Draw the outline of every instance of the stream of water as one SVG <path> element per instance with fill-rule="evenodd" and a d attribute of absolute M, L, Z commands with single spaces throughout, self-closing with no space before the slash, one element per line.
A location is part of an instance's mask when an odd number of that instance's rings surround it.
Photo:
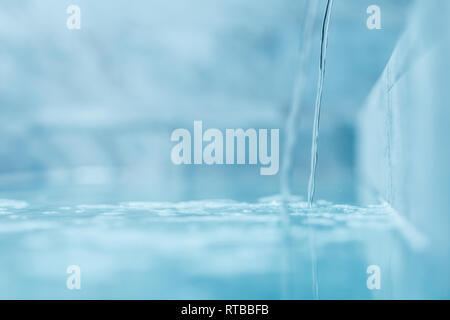
<path fill-rule="evenodd" d="M 301 105 L 305 90 L 307 79 L 307 63 L 310 56 L 313 41 L 314 27 L 318 10 L 318 6 L 319 2 L 315 1 L 310 2 L 306 5 L 308 6 L 302 36 L 302 46 L 299 54 L 298 69 L 292 94 L 292 102 L 290 112 L 287 119 L 287 123 L 286 146 L 284 150 L 283 164 L 281 171 L 281 193 L 286 200 L 290 195 L 290 178 L 292 175 L 292 166 L 294 158 L 293 152 L 297 139 L 299 123 L 299 117 L 301 109 Z"/>
<path fill-rule="evenodd" d="M 316 170 L 317 166 L 318 152 L 318 142 L 319 134 L 320 116 L 322 100 L 324 79 L 325 75 L 328 40 L 328 33 L 331 17 L 331 13 L 333 4 L 333 0 L 328 0 L 324 17 L 323 22 L 321 38 L 321 49 L 319 69 L 319 73 L 316 97 L 314 119 L 312 139 L 311 158 L 311 166 L 310 177 L 308 187 L 308 203 L 311 207 L 314 199 Z"/>
<path fill-rule="evenodd" d="M 302 100 L 307 79 L 307 62 L 310 55 L 313 41 L 314 25 L 318 9 L 318 2 L 309 2 L 303 32 L 302 42 L 303 44 L 299 59 L 299 67 L 294 87 L 291 107 L 287 125 L 287 138 L 283 166 L 281 172 L 281 193 L 283 197 L 282 216 L 282 221 L 284 221 L 286 242 L 289 242 L 290 235 L 288 205 L 291 196 L 290 187 L 290 178 L 292 169 L 293 157 L 293 151 L 297 138 L 297 131 Z M 308 191 L 308 204 L 311 208 L 314 195 L 315 183 L 315 175 L 317 160 L 320 112 L 325 72 L 326 54 L 328 38 L 328 32 L 333 2 L 333 0 L 329 0 L 327 5 L 323 22 L 321 38 L 321 51 L 317 92 L 315 107 L 313 134 L 313 141 L 311 159 L 311 173 Z M 319 298 L 319 288 L 318 265 L 315 238 L 315 234 L 308 219 L 307 224 L 308 244 L 311 263 L 312 287 L 312 295 L 317 301 Z M 284 291 L 288 291 L 287 286 L 283 284 Z"/>

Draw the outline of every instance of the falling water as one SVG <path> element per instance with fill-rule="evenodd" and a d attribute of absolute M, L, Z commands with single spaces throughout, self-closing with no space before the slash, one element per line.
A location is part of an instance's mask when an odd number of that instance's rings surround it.
<path fill-rule="evenodd" d="M 312 43 L 313 41 L 314 25 L 318 9 L 318 1 L 308 1 L 307 8 L 302 36 L 302 47 L 299 54 L 298 67 L 292 94 L 292 104 L 286 123 L 287 133 L 286 147 L 284 150 L 283 164 L 281 170 L 281 181 L 282 209 L 282 239 L 283 239 L 281 285 L 283 299 L 289 299 L 291 292 L 290 284 L 292 283 L 291 279 L 292 273 L 290 266 L 292 262 L 291 252 L 292 248 L 292 238 L 290 233 L 288 207 L 291 194 L 290 189 L 290 180 L 293 158 L 294 158 L 293 151 L 297 138 L 298 120 L 301 108 L 301 102 L 304 94 L 307 77 L 307 62 L 311 54 Z"/>
<path fill-rule="evenodd" d="M 333 0 L 328 0 L 324 17 L 323 22 L 321 38 L 321 50 L 318 81 L 315 106 L 311 155 L 311 170 L 308 188 L 308 203 L 309 207 L 312 207 L 312 202 L 314 197 L 315 185 L 315 176 L 318 154 L 318 142 L 320 118 L 320 113 L 323 89 L 328 41 L 328 32 L 331 15 L 331 12 L 333 4 Z M 311 258 L 313 295 L 315 300 L 319 300 L 319 273 L 318 262 L 316 250 L 315 233 L 311 226 L 311 222 L 308 218 L 308 233 L 310 257 Z"/>
<path fill-rule="evenodd" d="M 287 125 L 287 138 L 283 164 L 281 174 L 281 192 L 283 200 L 282 211 L 283 240 L 286 248 L 283 261 L 282 284 L 282 292 L 285 297 L 289 295 L 288 280 L 290 274 L 289 261 L 290 256 L 289 252 L 290 234 L 288 209 L 290 196 L 290 187 L 289 178 L 291 174 L 293 156 L 292 152 L 297 138 L 298 119 L 301 108 L 301 101 L 305 90 L 307 61 L 311 53 L 313 29 L 319 2 L 313 1 L 308 3 L 308 9 L 303 32 L 303 47 L 299 59 L 299 68 L 293 91 L 292 104 L 289 115 Z M 328 0 L 322 29 L 320 67 L 319 72 L 318 89 L 316 98 L 311 167 L 311 174 L 308 193 L 308 203 L 311 208 L 314 193 L 314 182 L 317 157 L 317 146 L 320 115 L 320 111 L 325 71 L 326 53 L 328 38 L 328 30 L 333 0 Z M 311 228 L 311 222 L 308 217 L 308 242 L 311 262 L 312 274 L 312 289 L 314 300 L 319 300 L 319 286 L 318 265 L 314 230 Z"/>
<path fill-rule="evenodd" d="M 322 99 L 323 87 L 325 72 L 326 58 L 327 54 L 328 36 L 328 32 L 331 15 L 331 12 L 333 4 L 333 0 L 328 0 L 323 22 L 322 31 L 321 52 L 320 59 L 318 83 L 316 96 L 314 120 L 313 129 L 312 141 L 311 158 L 311 167 L 309 183 L 308 188 L 308 203 L 311 208 L 314 196 L 315 188 L 315 180 L 316 170 L 318 155 L 318 139 L 319 135 L 320 113 Z"/>
<path fill-rule="evenodd" d="M 287 201 L 290 195 L 290 180 L 293 158 L 293 151 L 296 141 L 297 136 L 298 120 L 301 109 L 301 101 L 304 94 L 305 88 L 307 81 L 307 62 L 311 54 L 311 51 L 313 39 L 314 23 L 316 18 L 319 1 L 309 1 L 307 12 L 305 19 L 302 37 L 302 47 L 299 56 L 298 69 L 292 94 L 292 103 L 289 115 L 287 121 L 286 148 L 284 149 L 283 164 L 281 172 L 281 193 L 286 201 Z"/>
<path fill-rule="evenodd" d="M 287 249 L 284 255 L 286 257 L 282 274 L 282 291 L 284 296 L 289 295 L 288 280 L 290 274 L 289 261 L 290 256 L 289 252 L 290 234 L 288 209 L 288 205 L 290 197 L 290 188 L 289 179 L 291 171 L 293 158 L 293 149 L 296 141 L 298 124 L 298 118 L 301 110 L 300 105 L 305 89 L 307 61 L 311 52 L 313 30 L 318 4 L 315 0 L 308 3 L 308 10 L 304 25 L 303 42 L 304 45 L 300 54 L 299 63 L 299 70 L 297 75 L 293 92 L 292 104 L 287 124 L 287 138 L 283 165 L 281 173 L 281 192 L 283 199 L 282 212 L 283 240 Z M 311 206 L 314 193 L 314 181 L 317 156 L 317 149 L 318 131 L 320 116 L 320 110 L 323 87 L 323 81 L 325 73 L 326 52 L 328 37 L 328 30 L 333 0 L 328 0 L 322 30 L 321 51 L 318 88 L 315 107 L 315 118 L 313 134 L 312 160 L 311 169 L 311 176 L 309 184 L 308 197 L 309 206 Z M 308 218 L 308 242 L 311 261 L 312 275 L 312 289 L 314 300 L 319 300 L 319 288 L 318 265 L 314 231 L 311 227 L 311 222 Z"/>

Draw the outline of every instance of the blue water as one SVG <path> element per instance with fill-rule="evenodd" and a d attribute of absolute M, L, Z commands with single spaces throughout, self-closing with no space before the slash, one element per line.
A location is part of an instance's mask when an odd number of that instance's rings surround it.
<path fill-rule="evenodd" d="M 336 2 L 331 29 L 327 85 L 324 90 L 324 113 L 320 113 L 325 66 L 326 36 L 331 11 L 326 11 L 322 38 L 316 20 L 333 1 L 266 2 L 257 1 L 213 3 L 203 0 L 198 5 L 143 1 L 117 1 L 106 9 L 101 1 L 82 2 L 82 30 L 73 32 L 65 29 L 66 5 L 59 0 L 21 3 L 2 1 L 0 25 L 3 46 L 1 68 L 5 81 L 0 81 L 0 298 L 103 298 L 265 299 L 449 298 L 448 201 L 448 154 L 443 142 L 447 134 L 448 74 L 439 62 L 446 62 L 449 41 L 439 30 L 447 30 L 443 18 L 449 10 L 444 1 L 422 1 L 415 16 L 407 15 L 415 1 L 381 1 L 383 28 L 377 31 L 365 28 L 367 3 L 357 0 Z M 175 128 L 188 127 L 197 119 L 217 128 L 281 128 L 282 202 L 278 196 L 257 200 L 261 196 L 280 192 L 278 176 L 261 177 L 253 166 L 177 167 L 170 162 L 170 134 Z M 316 65 L 321 42 L 322 50 L 314 125 L 309 202 L 293 195 L 306 192 L 309 137 L 308 114 L 313 112 L 315 90 L 309 67 Z M 370 115 L 363 131 L 357 114 L 389 60 L 386 76 L 372 91 L 383 93 L 370 102 L 380 110 L 387 103 L 386 133 Z M 360 202 L 359 182 L 368 184 L 402 212 L 398 213 L 380 200 L 370 207 Z M 81 291 L 67 289 L 67 267 L 74 264 L 81 267 Z M 381 290 L 368 290 L 366 269 L 373 264 L 381 268 Z M 421 56 L 431 44 L 436 34 L 444 40 L 439 51 Z M 391 56 L 407 23 L 413 27 L 398 52 Z M 321 126 L 321 154 L 316 177 L 319 122 Z M 213 199 L 219 196 L 240 201 L 214 200 L 180 202 L 180 199 Z M 387 149 L 382 141 L 370 143 L 386 135 Z M 288 95 L 294 81 L 293 95 Z M 388 87 L 387 101 L 382 101 Z M 299 72 L 293 70 L 297 60 Z M 317 201 L 321 197 L 333 202 Z M 387 162 L 386 173 L 381 164 Z"/>
<path fill-rule="evenodd" d="M 41 298 L 206 299 L 309 299 L 313 298 L 310 249 L 308 228 L 314 230 L 314 245 L 317 256 L 318 286 L 321 298 L 392 298 L 391 288 L 374 293 L 366 288 L 366 268 L 375 261 L 381 265 L 388 264 L 393 248 L 402 244 L 409 246 L 409 241 L 389 207 L 383 204 L 372 206 L 339 205 L 321 201 L 311 209 L 305 201 L 297 200 L 288 205 L 290 220 L 288 228 L 283 228 L 280 222 L 281 202 L 277 196 L 251 203 L 220 200 L 177 202 L 130 202 L 97 204 L 43 205 L 18 199 L 0 199 L 0 298 Z M 81 269 L 81 290 L 70 291 L 66 287 L 66 267 L 77 264 Z M 393 280 L 385 277 L 382 285 L 388 288 Z"/>

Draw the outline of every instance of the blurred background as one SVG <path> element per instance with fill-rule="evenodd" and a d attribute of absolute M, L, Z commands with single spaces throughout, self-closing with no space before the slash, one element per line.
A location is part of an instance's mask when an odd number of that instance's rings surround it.
<path fill-rule="evenodd" d="M 279 192 L 279 176 L 260 176 L 255 166 L 174 166 L 170 160 L 170 134 L 176 127 L 192 130 L 193 120 L 202 120 L 205 128 L 280 128 L 282 145 L 285 138 L 285 129 L 302 43 L 302 28 L 306 14 L 306 1 L 230 1 L 216 2 L 197 0 L 189 3 L 160 1 L 41 1 L 25 0 L 18 2 L 3 2 L 0 6 L 0 175 L 0 190 L 4 193 L 33 191 L 29 194 L 34 198 L 36 188 L 50 188 L 54 191 L 40 194 L 44 201 L 55 201 L 68 195 L 91 201 L 118 200 L 180 200 L 214 198 L 252 200 Z M 376 1 L 382 9 L 382 30 L 368 30 L 366 8 L 374 1 L 349 0 L 335 2 L 330 32 L 328 67 L 326 76 L 321 127 L 317 196 L 324 199 L 346 202 L 355 200 L 355 135 L 356 117 L 372 87 L 380 76 L 404 27 L 406 16 L 412 1 Z M 311 56 L 308 61 L 307 88 L 301 104 L 301 117 L 298 122 L 299 138 L 296 145 L 292 188 L 295 194 L 306 195 L 314 104 L 319 58 L 321 23 L 326 1 L 322 1 L 315 21 Z M 81 30 L 66 29 L 66 9 L 72 3 L 81 7 Z"/>

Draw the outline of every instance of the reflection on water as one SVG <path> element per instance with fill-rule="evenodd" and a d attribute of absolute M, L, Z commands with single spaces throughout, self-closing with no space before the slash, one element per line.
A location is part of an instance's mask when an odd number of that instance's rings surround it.
<path fill-rule="evenodd" d="M 398 224 L 391 210 L 385 205 L 361 207 L 320 202 L 311 209 L 303 200 L 289 203 L 290 225 L 283 229 L 279 219 L 282 203 L 275 197 L 251 203 L 222 200 L 179 202 L 127 202 L 116 204 L 53 206 L 35 204 L 16 200 L 0 200 L 0 298 L 191 298 L 195 299 L 238 298 L 313 298 L 308 226 L 314 231 L 314 244 L 317 257 L 320 298 L 392 298 L 392 290 L 369 291 L 366 286 L 366 268 L 371 264 L 380 265 L 386 275 L 382 279 L 382 285 L 387 288 L 392 285 L 393 267 L 392 254 L 403 241 L 397 236 Z M 78 292 L 66 289 L 66 268 L 70 265 L 79 265 L 82 273 L 82 288 Z"/>

